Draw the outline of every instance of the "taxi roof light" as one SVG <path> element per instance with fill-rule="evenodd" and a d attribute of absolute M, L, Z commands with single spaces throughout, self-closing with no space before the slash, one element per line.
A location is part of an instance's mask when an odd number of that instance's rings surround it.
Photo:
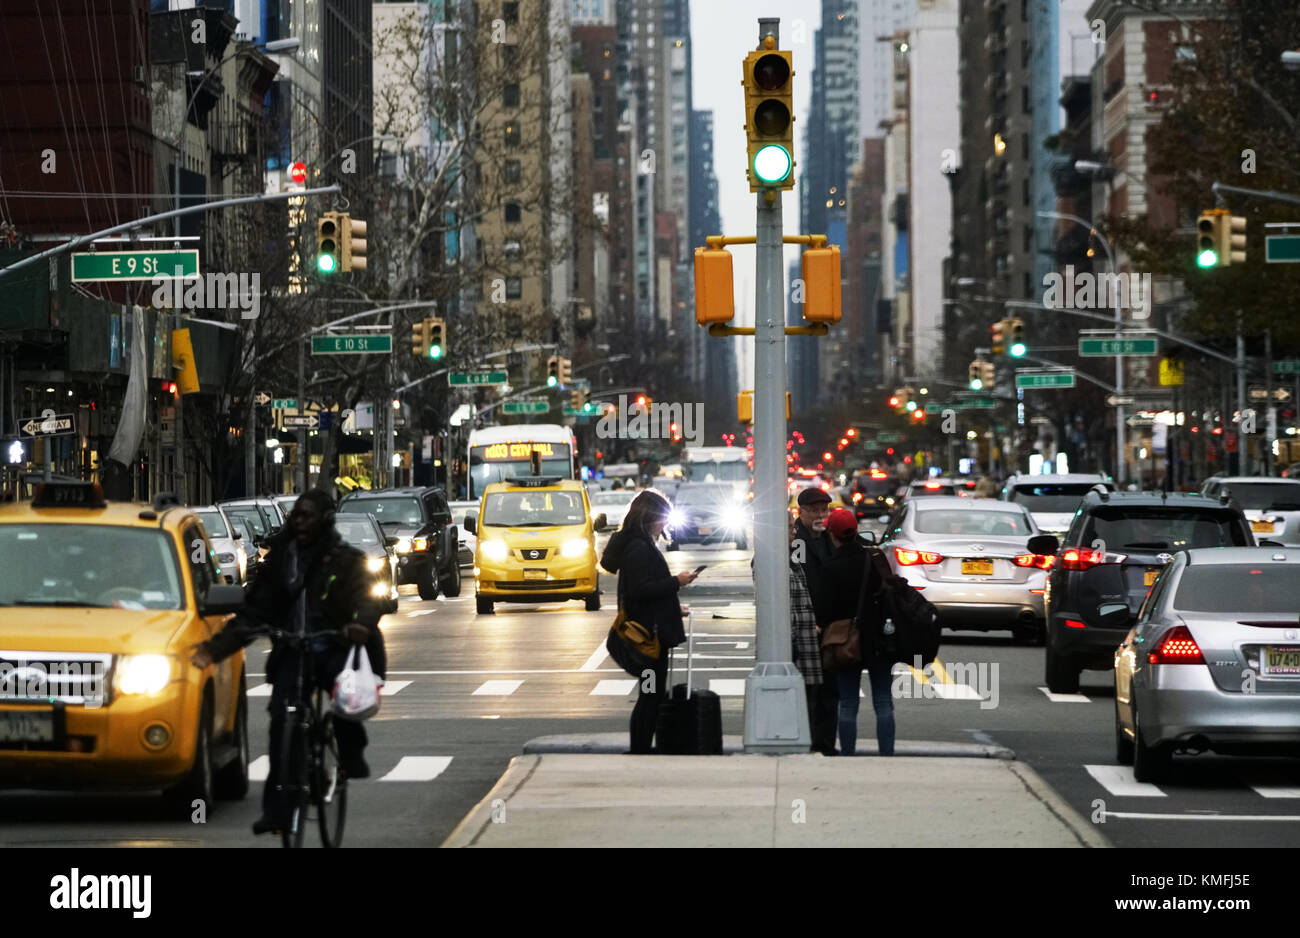
<path fill-rule="evenodd" d="M 53 480 L 39 483 L 36 487 L 32 503 L 33 508 L 58 507 L 83 508 L 107 508 L 107 502 L 100 484 L 78 480 Z"/>
<path fill-rule="evenodd" d="M 543 487 L 556 485 L 563 480 L 559 477 L 528 476 L 530 477 L 518 477 L 508 478 L 504 480 L 509 485 L 521 487 Z"/>

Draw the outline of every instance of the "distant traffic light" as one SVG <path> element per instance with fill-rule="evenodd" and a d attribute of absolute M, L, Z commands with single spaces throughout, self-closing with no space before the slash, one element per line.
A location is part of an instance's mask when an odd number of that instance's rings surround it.
<path fill-rule="evenodd" d="M 571 372 L 571 360 L 563 357 L 559 358 L 558 378 L 559 382 L 562 386 L 566 386 L 572 381 Z"/>
<path fill-rule="evenodd" d="M 577 410 L 581 408 L 581 391 L 575 387 L 570 393 L 570 409 Z"/>
<path fill-rule="evenodd" d="M 911 418 L 914 423 L 921 423 L 925 421 L 926 417 L 926 411 L 922 408 L 919 407 L 912 411 Z"/>
<path fill-rule="evenodd" d="M 737 411 L 738 421 L 743 424 L 749 424 L 753 422 L 753 390 L 741 390 L 737 396 Z"/>
<path fill-rule="evenodd" d="M 341 249 L 339 235 L 340 237 L 339 213 L 331 211 L 323 213 L 318 220 L 318 247 L 316 265 L 318 270 L 323 273 L 330 274 L 339 269 Z"/>
<path fill-rule="evenodd" d="M 983 386 L 982 373 L 980 360 L 970 361 L 968 372 L 968 380 L 969 388 L 974 391 L 982 390 Z"/>
<path fill-rule="evenodd" d="M 429 332 L 427 356 L 432 359 L 441 359 L 446 353 L 445 339 L 445 320 L 438 318 L 432 318 L 427 320 Z"/>
<path fill-rule="evenodd" d="M 1198 218 L 1196 264 L 1201 268 L 1225 267 L 1246 262 L 1247 230 L 1247 219 L 1242 216 L 1233 216 L 1225 209 L 1216 208 L 1202 212 Z"/>
<path fill-rule="evenodd" d="M 346 213 L 340 213 L 339 218 L 340 270 L 346 272 L 353 270 L 365 270 L 367 261 L 366 255 L 367 243 L 364 237 L 367 229 L 367 222 L 352 218 Z"/>
<path fill-rule="evenodd" d="M 991 388 L 995 385 L 996 379 L 996 365 L 992 362 L 980 361 L 981 371 L 981 383 L 986 388 Z"/>
<path fill-rule="evenodd" d="M 553 355 L 548 358 L 547 363 L 547 386 L 553 388 L 559 384 L 559 357 Z"/>
<path fill-rule="evenodd" d="M 1001 320 L 990 327 L 991 335 L 991 348 L 993 356 L 998 356 L 1004 354 L 1005 350 L 1005 320 Z"/>
<path fill-rule="evenodd" d="M 1225 261 L 1224 266 L 1231 264 L 1245 264 L 1247 257 L 1246 253 L 1247 239 L 1247 221 L 1245 217 L 1228 215 L 1224 224 Z"/>
<path fill-rule="evenodd" d="M 792 53 L 776 50 L 774 37 L 763 38 L 763 49 L 747 54 L 743 67 L 748 155 L 747 172 L 751 193 L 771 186 L 790 190 L 794 185 L 794 168 Z"/>
<path fill-rule="evenodd" d="M 1009 341 L 1008 352 L 1013 357 L 1023 357 L 1027 352 L 1027 345 L 1025 339 L 1025 326 L 1023 320 L 1019 318 L 1013 318 L 1007 321 L 1007 337 Z"/>
<path fill-rule="evenodd" d="M 1198 218 L 1197 227 L 1197 237 L 1196 262 L 1198 267 L 1205 269 L 1219 266 L 1219 228 L 1218 219 L 1220 210 L 1209 210 L 1201 213 Z"/>
<path fill-rule="evenodd" d="M 430 319 L 423 320 L 412 323 L 411 346 L 412 355 L 423 358 L 429 356 L 430 340 Z"/>

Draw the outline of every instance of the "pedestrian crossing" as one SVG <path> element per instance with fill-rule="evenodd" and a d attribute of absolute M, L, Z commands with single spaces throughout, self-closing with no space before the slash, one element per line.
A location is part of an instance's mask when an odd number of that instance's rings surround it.
<path fill-rule="evenodd" d="M 373 780 L 381 782 L 426 782 L 434 780 L 448 768 L 454 759 L 449 756 L 401 756 L 391 769 L 381 775 L 372 775 Z M 249 765 L 249 779 L 253 782 L 264 782 L 269 774 L 270 762 L 268 755 L 263 754 L 252 760 Z"/>
<path fill-rule="evenodd" d="M 1130 766 L 1089 764 L 1082 767 L 1109 795 L 1127 798 L 1168 798 L 1171 794 L 1159 785 L 1137 781 Z M 1300 800 L 1300 783 L 1295 779 L 1288 780 L 1273 776 L 1267 776 L 1244 765 L 1235 775 L 1242 786 L 1250 789 L 1263 798 L 1271 800 L 1286 799 Z"/>

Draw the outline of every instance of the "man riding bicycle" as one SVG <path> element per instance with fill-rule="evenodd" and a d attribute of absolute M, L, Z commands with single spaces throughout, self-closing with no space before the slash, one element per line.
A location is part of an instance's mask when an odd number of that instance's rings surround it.
<path fill-rule="evenodd" d="M 386 672 L 386 653 L 378 622 L 381 614 L 370 593 L 371 583 L 363 552 L 346 544 L 334 527 L 334 502 L 328 494 L 313 490 L 302 495 L 294 505 L 284 529 L 273 536 L 259 576 L 246 596 L 244 609 L 212 638 L 195 646 L 191 662 L 200 669 L 227 657 L 265 633 L 264 624 L 277 623 L 282 630 L 310 634 L 329 630 L 342 632 L 346 637 L 319 635 L 310 644 L 311 675 L 304 675 L 304 685 L 332 690 L 334 679 L 347 663 L 354 645 L 365 645 L 374 672 L 382 679 Z M 253 826 L 255 835 L 281 829 L 282 817 L 276 790 L 280 775 L 280 745 L 288 697 L 294 693 L 297 657 L 279 643 L 274 643 L 266 664 L 267 679 L 273 686 L 270 705 L 270 767 L 263 791 L 262 816 Z M 351 779 L 368 778 L 369 769 L 362 755 L 368 738 L 361 722 L 339 719 L 333 724 L 342 771 Z"/>

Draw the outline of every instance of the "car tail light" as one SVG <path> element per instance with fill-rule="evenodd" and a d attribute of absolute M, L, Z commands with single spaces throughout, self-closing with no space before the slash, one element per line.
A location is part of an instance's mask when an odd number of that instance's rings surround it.
<path fill-rule="evenodd" d="M 1104 562 L 1105 553 L 1100 550 L 1085 548 L 1072 548 L 1065 550 L 1062 554 L 1062 568 L 1066 570 L 1086 570 Z"/>
<path fill-rule="evenodd" d="M 887 478 L 887 473 L 882 470 L 870 470 L 870 479 L 883 479 Z"/>
<path fill-rule="evenodd" d="M 1163 637 L 1154 651 L 1149 654 L 1148 661 L 1152 664 L 1205 664 L 1201 650 L 1187 627 L 1181 625 L 1174 628 Z"/>
<path fill-rule="evenodd" d="M 1050 569 L 1055 560 L 1055 555 L 1022 554 L 1013 558 L 1015 565 L 1022 567 L 1035 567 L 1045 570 Z"/>
<path fill-rule="evenodd" d="M 1086 628 L 1086 624 L 1081 621 L 1069 619 L 1065 619 L 1065 624 L 1067 628 L 1080 629 Z"/>
<path fill-rule="evenodd" d="M 897 562 L 902 566 L 939 564 L 943 559 L 942 555 L 934 552 L 910 550 L 896 547 L 895 551 Z"/>
<path fill-rule="evenodd" d="M 855 504 L 861 501 L 863 497 L 862 492 L 854 492 L 852 498 L 852 499 Z"/>
<path fill-rule="evenodd" d="M 942 486 L 938 483 L 930 482 L 929 483 L 925 483 L 924 488 L 928 490 L 937 490 Z"/>

